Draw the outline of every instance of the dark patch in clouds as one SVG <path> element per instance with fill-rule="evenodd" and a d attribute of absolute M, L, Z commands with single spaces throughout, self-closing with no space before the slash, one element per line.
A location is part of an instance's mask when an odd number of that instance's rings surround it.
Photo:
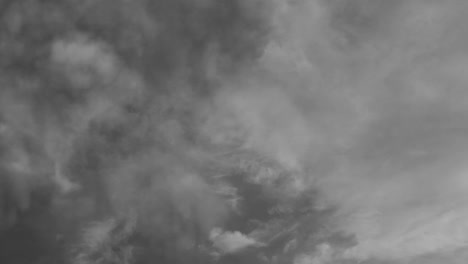
<path fill-rule="evenodd" d="M 123 248 L 145 247 L 136 251 L 135 260 L 141 263 L 157 261 L 170 263 L 183 262 L 209 254 L 197 249 L 203 244 L 208 244 L 208 232 L 226 216 L 226 203 L 211 189 L 210 175 L 199 175 L 206 163 L 215 158 L 204 146 L 197 131 L 197 113 L 214 89 L 220 86 L 217 79 L 225 75 L 231 75 L 260 56 L 268 31 L 268 4 L 261 1 L 114 1 L 16 1 L 7 3 L 2 10 L 1 46 L 2 180 L 1 202 L 2 246 L 1 261 L 11 263 L 82 263 L 86 261 L 105 263 L 114 257 L 125 261 L 124 255 L 106 256 L 105 250 L 93 252 L 101 256 L 88 256 L 86 252 L 96 250 L 101 240 L 112 239 L 113 221 L 128 222 L 136 221 L 136 227 L 117 236 L 130 236 L 137 232 L 144 242 L 132 246 L 130 240 L 118 246 Z M 96 221 L 104 223 L 98 229 L 89 225 Z M 80 238 L 96 231 L 95 238 Z M 81 243 L 91 244 L 82 248 Z"/>

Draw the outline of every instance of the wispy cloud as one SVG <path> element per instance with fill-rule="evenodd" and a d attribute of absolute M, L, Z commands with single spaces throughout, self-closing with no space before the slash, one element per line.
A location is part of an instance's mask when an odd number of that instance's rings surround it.
<path fill-rule="evenodd" d="M 355 237 L 356 244 L 329 258 L 342 259 L 396 261 L 410 261 L 426 255 L 448 254 L 465 248 L 468 240 L 466 201 L 465 159 L 467 154 L 466 97 L 464 70 L 466 66 L 466 31 L 462 29 L 468 9 L 465 3 L 456 0 L 440 3 L 414 0 L 405 2 L 365 1 L 298 1 L 279 4 L 274 21 L 276 35 L 268 45 L 262 59 L 261 69 L 242 86 L 246 89 L 233 92 L 221 105 L 237 114 L 237 120 L 248 134 L 243 147 L 256 149 L 301 172 L 301 184 L 319 190 L 319 202 L 335 208 L 335 228 Z"/>

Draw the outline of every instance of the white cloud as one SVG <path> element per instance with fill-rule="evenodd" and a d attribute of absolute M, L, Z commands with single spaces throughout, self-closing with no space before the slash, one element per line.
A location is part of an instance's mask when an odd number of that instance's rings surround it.
<path fill-rule="evenodd" d="M 235 253 L 252 246 L 259 246 L 262 244 L 255 240 L 237 231 L 232 232 L 226 231 L 223 232 L 220 228 L 216 228 L 211 231 L 210 236 L 210 240 L 212 241 L 213 245 L 220 253 L 224 254 Z"/>

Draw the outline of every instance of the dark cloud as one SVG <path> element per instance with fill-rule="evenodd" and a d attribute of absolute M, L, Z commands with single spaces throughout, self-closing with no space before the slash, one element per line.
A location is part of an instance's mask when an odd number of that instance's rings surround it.
<path fill-rule="evenodd" d="M 131 261 L 128 254 L 97 249 L 101 239 L 104 247 L 139 247 L 134 258 L 140 261 L 186 262 L 196 256 L 208 255 L 197 249 L 203 243 L 207 245 L 209 232 L 227 216 L 227 203 L 213 189 L 211 175 L 205 173 L 208 164 L 216 164 L 214 155 L 205 146 L 198 129 L 200 107 L 219 86 L 219 78 L 234 74 L 260 57 L 268 32 L 268 3 L 260 1 L 104 1 L 28 1 L 2 2 L 1 54 L 2 170 L 1 209 L 2 223 L 2 261 L 12 263 L 67 262 L 74 258 L 76 263 L 103 263 L 115 257 L 124 263 Z M 124 223 L 135 220 L 137 227 L 121 235 L 113 233 L 115 220 Z M 142 237 L 135 245 L 118 244 L 134 235 Z M 95 220 L 101 224 L 88 227 Z"/>
<path fill-rule="evenodd" d="M 0 262 L 10 263 L 296 263 L 431 263 L 439 259 L 452 264 L 463 258 L 466 238 L 466 187 L 464 159 L 466 155 L 466 30 L 464 26 L 467 9 L 463 1 L 313 0 L 309 1 L 225 0 L 160 0 L 38 1 L 0 1 Z"/>

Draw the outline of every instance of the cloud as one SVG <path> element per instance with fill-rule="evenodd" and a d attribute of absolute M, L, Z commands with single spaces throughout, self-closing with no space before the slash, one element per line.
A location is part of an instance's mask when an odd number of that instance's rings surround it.
<path fill-rule="evenodd" d="M 229 186 L 224 193 L 216 193 L 217 180 L 212 177 L 212 167 L 224 169 L 211 147 L 204 143 L 198 130 L 201 105 L 208 105 L 217 88 L 222 89 L 221 84 L 216 83 L 221 76 L 231 75 L 258 56 L 265 28 L 266 10 L 251 1 L 110 1 L 97 1 L 50 3 L 35 3 L 31 1 L 1 5 L 7 20 L 12 20 L 1 41 L 0 52 L 5 57 L 0 66 L 2 88 L 0 92 L 1 125 L 13 133 L 0 134 L 0 178 L 2 182 L 0 214 L 7 219 L 0 244 L 12 248 L 18 246 L 4 241 L 16 237 L 16 231 L 31 230 L 26 236 L 38 238 L 31 247 L 43 246 L 58 254 L 45 257 L 47 262 L 66 263 L 66 256 L 58 256 L 80 243 L 78 234 L 86 223 L 95 219 L 124 217 L 135 214 L 138 222 L 135 232 L 143 233 L 151 248 L 142 259 L 171 263 L 184 263 L 204 254 L 197 249 L 205 243 L 212 228 L 223 224 L 228 213 L 228 198 L 235 203 L 236 195 Z M 113 238 L 109 233 L 114 224 L 106 222 L 102 226 L 87 231 L 110 239 L 103 242 L 112 244 Z M 26 263 L 43 261 L 43 253 L 29 254 L 33 261 L 19 261 L 24 256 L 14 255 L 6 261 Z M 42 227 L 59 223 L 46 233 Z M 97 245 L 91 243 L 91 249 L 81 249 L 93 253 Z M 50 237 L 60 233 L 63 242 Z M 153 245 L 163 245 L 158 252 Z M 20 246 L 25 252 L 32 249 Z M 111 257 L 112 251 L 103 251 Z"/>
<path fill-rule="evenodd" d="M 245 135 L 244 147 L 254 149 L 277 160 L 284 166 L 299 171 L 301 190 L 312 188 L 319 192 L 318 203 L 337 210 L 331 220 L 332 229 L 354 236 L 356 244 L 333 256 L 333 260 L 400 262 L 415 260 L 423 256 L 448 254 L 465 248 L 468 240 L 466 201 L 465 160 L 467 156 L 466 88 L 466 81 L 463 74 L 466 63 L 466 31 L 459 26 L 466 22 L 467 5 L 460 0 L 441 3 L 413 0 L 388 3 L 384 1 L 329 1 L 293 1 L 279 4 L 273 19 L 274 32 L 259 63 L 259 70 L 240 85 L 244 89 L 237 89 L 220 102 L 221 109 L 234 114 L 231 123 L 238 124 Z"/>
<path fill-rule="evenodd" d="M 136 215 L 135 231 L 148 237 L 151 246 L 163 245 L 143 258 L 172 263 L 184 263 L 202 255 L 198 250 L 210 243 L 220 254 L 235 255 L 247 248 L 259 251 L 271 262 L 322 263 L 358 262 L 417 263 L 439 260 L 456 263 L 465 256 L 468 238 L 467 174 L 468 134 L 466 71 L 468 65 L 466 16 L 468 12 L 466 1 L 304 0 L 273 1 L 211 0 L 108 1 L 102 0 L 82 3 L 19 5 L 5 9 L 10 21 L 0 48 L 6 62 L 1 64 L 0 121 L 1 180 L 7 183 L 1 190 L 6 201 L 1 213 L 13 223 L 17 213 L 41 206 L 42 188 L 52 192 L 53 218 L 63 220 L 61 212 L 77 208 L 76 219 L 59 227 L 71 233 L 68 243 L 76 243 L 74 233 L 84 222 L 104 216 Z M 303 195 L 310 192 L 317 195 L 306 198 L 315 208 L 300 209 Z M 115 224 L 107 221 L 100 227 L 107 232 L 92 231 L 105 238 Z M 232 178 L 256 186 L 245 192 Z M 283 240 L 296 241 L 288 250 L 284 250 Z M 244 229 L 227 228 L 234 221 Z M 271 238 L 271 243 L 261 244 L 259 238 Z M 339 243 L 347 237 L 353 243 Z M 259 204 L 272 208 L 254 208 Z"/>
<path fill-rule="evenodd" d="M 297 256 L 295 260 L 294 259 L 294 264 L 323 264 L 330 263 L 331 260 L 332 262 L 333 256 L 333 249 L 330 245 L 326 244 L 320 244 L 319 246 L 318 244 L 316 251 L 312 254 L 304 254 Z"/>
<path fill-rule="evenodd" d="M 462 139 L 467 137 L 464 103 L 459 98 L 466 98 L 467 94 L 456 87 L 465 81 L 450 67 L 457 67 L 461 53 L 448 46 L 467 42 L 458 36 L 456 25 L 465 21 L 462 17 L 468 9 L 457 1 L 441 4 L 412 1 L 399 11 L 389 11 L 389 18 L 385 18 L 386 28 L 373 32 L 364 25 L 345 23 L 350 29 L 343 29 L 355 38 L 356 49 L 344 51 L 338 59 L 344 65 L 349 61 L 354 61 L 356 72 L 351 68 L 337 66 L 337 78 L 353 72 L 347 82 L 337 84 L 339 90 L 352 89 L 361 97 L 367 97 L 365 106 L 370 114 L 365 121 L 360 123 L 355 133 L 349 134 L 343 119 L 336 119 L 347 140 L 347 146 L 343 148 L 339 156 L 332 154 L 329 158 L 335 159 L 332 169 L 324 174 L 316 176 L 322 197 L 338 208 L 336 217 L 338 228 L 356 237 L 357 245 L 347 249 L 342 257 L 361 260 L 372 259 L 402 261 L 433 253 L 443 254 L 464 248 L 468 239 L 468 231 L 465 225 L 467 216 L 465 203 L 466 199 L 465 168 L 464 163 L 467 148 Z M 359 14 L 351 14 L 341 19 L 359 19 Z M 371 10 L 368 19 L 380 21 Z M 357 4 L 353 8 L 359 10 L 368 8 Z M 380 50 L 381 54 L 373 53 L 374 48 Z M 450 44 L 446 44 L 448 39 L 456 39 Z M 389 35 L 385 36 L 378 33 L 387 31 Z M 338 116 L 345 117 L 345 113 L 338 112 Z M 447 66 L 453 70 L 442 71 Z M 312 60 L 312 64 L 321 62 Z M 370 65 L 381 65 L 374 68 Z"/>
<path fill-rule="evenodd" d="M 227 231 L 223 231 L 218 228 L 216 228 L 211 231 L 210 235 L 210 239 L 212 242 L 214 247 L 222 254 L 229 254 L 238 252 L 249 247 L 257 246 L 261 246 L 261 244 L 253 239 L 237 231 L 231 232 Z"/>
<path fill-rule="evenodd" d="M 76 36 L 75 39 L 70 41 L 64 40 L 57 41 L 53 43 L 51 53 L 52 51 L 52 61 L 65 65 L 69 65 L 73 67 L 90 67 L 102 76 L 106 76 L 115 72 L 115 59 L 112 55 L 105 51 L 103 45 L 98 43 L 94 43 L 86 39 L 86 36 Z"/>

